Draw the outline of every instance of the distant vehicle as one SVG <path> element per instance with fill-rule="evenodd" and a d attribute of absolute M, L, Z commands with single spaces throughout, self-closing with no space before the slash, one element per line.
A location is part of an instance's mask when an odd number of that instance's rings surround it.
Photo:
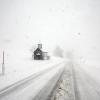
<path fill-rule="evenodd" d="M 32 56 L 34 59 L 35 60 L 47 60 L 51 57 L 48 56 L 48 52 L 43 52 L 42 49 L 42 44 L 38 44 L 38 46 L 36 50 L 34 52 Z"/>

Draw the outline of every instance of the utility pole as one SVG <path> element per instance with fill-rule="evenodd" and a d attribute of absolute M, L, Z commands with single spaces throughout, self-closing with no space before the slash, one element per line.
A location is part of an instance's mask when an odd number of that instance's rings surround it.
<path fill-rule="evenodd" d="M 2 68 L 2 75 L 6 74 L 5 73 L 5 60 L 4 55 L 5 57 L 4 52 L 3 50 L 3 57 Z"/>

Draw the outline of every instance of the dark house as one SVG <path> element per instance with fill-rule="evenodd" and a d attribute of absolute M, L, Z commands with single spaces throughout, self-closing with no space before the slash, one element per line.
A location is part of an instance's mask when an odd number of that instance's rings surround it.
<path fill-rule="evenodd" d="M 41 49 L 42 49 L 42 44 L 38 44 L 38 48 L 34 51 L 34 60 L 43 60 L 43 53 Z"/>

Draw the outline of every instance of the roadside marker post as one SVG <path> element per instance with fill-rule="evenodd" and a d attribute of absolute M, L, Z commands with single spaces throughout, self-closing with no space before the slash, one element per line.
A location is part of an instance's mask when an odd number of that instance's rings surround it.
<path fill-rule="evenodd" d="M 5 58 L 4 57 L 5 55 L 3 50 L 3 57 L 2 68 L 2 75 L 6 74 L 5 73 Z"/>

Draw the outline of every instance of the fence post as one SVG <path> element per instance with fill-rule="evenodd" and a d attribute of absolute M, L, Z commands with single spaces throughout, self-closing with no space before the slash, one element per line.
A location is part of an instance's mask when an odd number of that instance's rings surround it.
<path fill-rule="evenodd" d="M 5 73 L 5 60 L 4 55 L 5 57 L 4 52 L 3 50 L 3 57 L 2 68 L 2 75 L 6 74 Z"/>

